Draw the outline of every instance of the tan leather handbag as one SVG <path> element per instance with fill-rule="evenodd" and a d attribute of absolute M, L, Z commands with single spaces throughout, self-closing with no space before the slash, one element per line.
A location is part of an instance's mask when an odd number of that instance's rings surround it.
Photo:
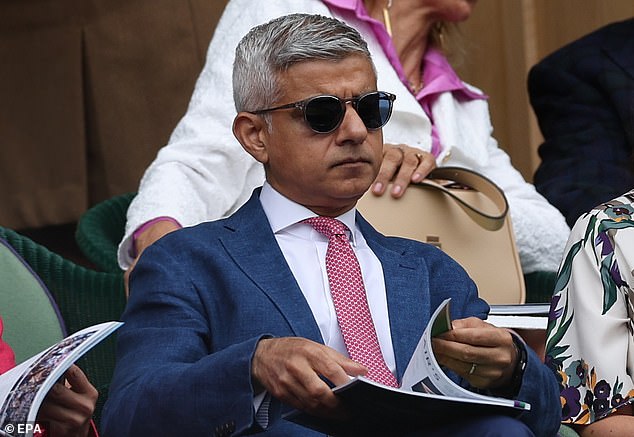
<path fill-rule="evenodd" d="M 491 304 L 516 304 L 525 302 L 525 285 L 508 210 L 508 203 L 501 189 L 490 180 L 473 171 L 456 167 L 442 167 L 434 170 L 427 179 L 418 184 L 412 184 L 401 199 L 394 199 L 388 194 L 378 197 L 368 192 L 359 201 L 357 206 L 362 215 L 378 230 L 386 235 L 406 237 L 431 244 L 444 251 L 461 264 L 477 284 L 480 296 Z"/>

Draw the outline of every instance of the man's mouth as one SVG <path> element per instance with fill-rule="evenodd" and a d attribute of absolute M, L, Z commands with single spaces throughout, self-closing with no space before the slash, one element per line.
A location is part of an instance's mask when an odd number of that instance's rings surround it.
<path fill-rule="evenodd" d="M 352 165 L 370 164 L 370 161 L 364 158 L 360 157 L 352 157 L 354 158 L 349 158 L 343 159 L 335 163 L 333 166 Z"/>

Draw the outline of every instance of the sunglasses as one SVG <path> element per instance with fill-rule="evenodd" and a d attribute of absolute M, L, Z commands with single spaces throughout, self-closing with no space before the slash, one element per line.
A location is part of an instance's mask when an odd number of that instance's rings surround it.
<path fill-rule="evenodd" d="M 302 110 L 304 118 L 307 123 L 314 132 L 326 134 L 332 132 L 338 128 L 342 122 L 346 111 L 345 104 L 350 102 L 368 130 L 377 130 L 383 127 L 388 121 L 392 112 L 393 102 L 397 97 L 393 94 L 381 91 L 373 91 L 354 97 L 342 99 L 332 95 L 319 95 L 303 100 L 276 107 L 249 112 L 255 115 L 278 110 L 298 108 Z"/>

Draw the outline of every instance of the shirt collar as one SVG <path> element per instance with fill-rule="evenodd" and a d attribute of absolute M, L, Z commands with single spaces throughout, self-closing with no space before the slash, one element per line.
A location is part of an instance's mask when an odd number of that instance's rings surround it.
<path fill-rule="evenodd" d="M 365 12 L 365 8 L 362 0 L 322 0 L 325 5 L 329 6 L 333 6 L 340 9 L 357 12 L 358 16 L 361 9 L 367 15 Z"/>
<path fill-rule="evenodd" d="M 259 198 L 265 213 L 269 221 L 271 228 L 275 234 L 288 230 L 297 225 L 302 221 L 309 218 L 318 216 L 307 208 L 289 199 L 274 189 L 268 182 L 264 182 Z M 356 245 L 356 231 L 355 227 L 356 219 L 356 207 L 337 217 L 336 218 L 345 224 L 350 231 L 349 237 L 352 244 Z"/>
<path fill-rule="evenodd" d="M 488 98 L 485 94 L 476 92 L 469 89 L 459 77 L 451 66 L 444 54 L 436 48 L 430 47 L 426 52 L 423 58 L 423 63 L 424 67 L 423 74 L 423 80 L 424 86 L 417 97 L 419 99 L 425 96 L 445 92 L 456 92 L 468 100 L 483 99 Z"/>

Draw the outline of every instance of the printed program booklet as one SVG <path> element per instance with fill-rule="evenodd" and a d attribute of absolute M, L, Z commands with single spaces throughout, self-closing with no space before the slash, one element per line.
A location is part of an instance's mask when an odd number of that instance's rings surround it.
<path fill-rule="evenodd" d="M 474 393 L 458 385 L 445 374 L 434 356 L 431 345 L 431 338 L 452 328 L 449 313 L 450 299 L 446 299 L 434 313 L 416 348 L 403 376 L 400 388 L 389 387 L 363 377 L 355 377 L 345 384 L 332 389 L 343 402 L 352 416 L 347 420 L 341 421 L 319 418 L 295 409 L 286 415 L 285 419 L 330 435 L 396 435 L 469 417 L 491 414 L 517 416 L 531 409 L 530 404 L 524 402 Z"/>
<path fill-rule="evenodd" d="M 122 322 L 113 321 L 95 325 L 79 331 L 67 337 L 40 353 L 28 359 L 0 376 L 0 436 L 21 436 L 31 437 L 36 430 L 34 424 L 39 408 L 44 398 L 53 385 L 62 378 L 67 369 L 83 355 L 122 325 Z"/>

